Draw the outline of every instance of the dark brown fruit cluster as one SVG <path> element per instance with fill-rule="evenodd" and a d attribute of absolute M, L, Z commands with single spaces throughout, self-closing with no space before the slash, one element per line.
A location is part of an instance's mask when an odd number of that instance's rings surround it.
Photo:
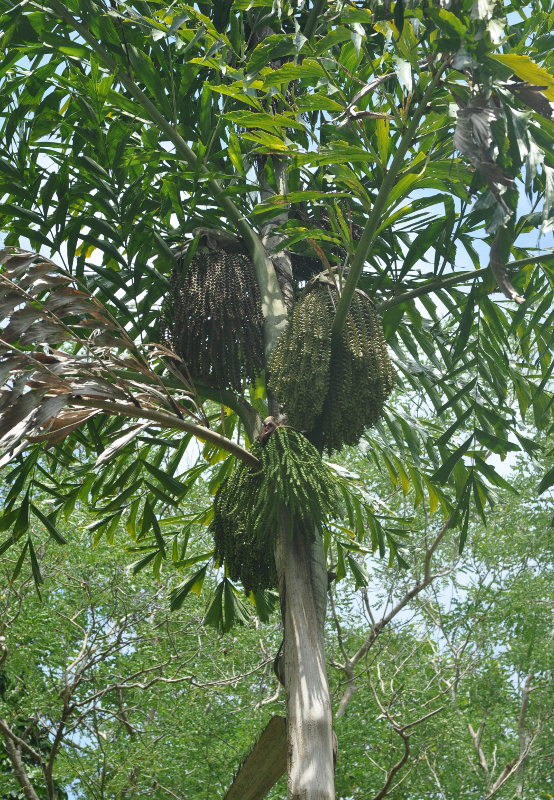
<path fill-rule="evenodd" d="M 357 290 L 352 301 L 344 328 L 338 341 L 332 343 L 331 332 L 336 302 L 336 290 L 330 284 L 318 281 L 305 292 L 294 308 L 285 330 L 276 344 L 269 363 L 270 385 L 283 407 L 290 424 L 307 432 L 308 437 L 320 451 L 339 449 L 343 444 L 356 445 L 366 428 L 375 424 L 381 416 L 385 402 L 395 383 L 395 371 L 390 361 L 379 317 L 368 297 Z"/>
<path fill-rule="evenodd" d="M 163 304 L 161 331 L 162 339 L 184 362 L 185 370 L 190 377 L 218 388 L 232 388 L 240 392 L 244 382 L 253 383 L 264 368 L 263 323 L 259 290 L 250 259 L 244 254 L 204 248 L 195 254 L 185 275 L 175 270 L 172 275 L 171 290 Z"/>

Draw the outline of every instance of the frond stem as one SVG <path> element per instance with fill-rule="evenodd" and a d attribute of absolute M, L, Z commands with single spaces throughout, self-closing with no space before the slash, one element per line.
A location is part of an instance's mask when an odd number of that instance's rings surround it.
<path fill-rule="evenodd" d="M 403 164 L 404 158 L 415 136 L 418 127 L 440 79 L 447 62 L 445 59 L 439 66 L 425 90 L 418 106 L 415 110 L 411 121 L 403 134 L 391 164 L 383 180 L 372 210 L 356 249 L 348 277 L 344 286 L 338 303 L 332 330 L 333 339 L 338 339 L 345 325 L 348 311 L 366 260 L 375 239 L 389 195 L 396 182 L 398 174 Z"/>
<path fill-rule="evenodd" d="M 164 428 L 181 430 L 190 433 L 201 440 L 210 442 L 225 450 L 241 460 L 254 469 L 259 471 L 262 467 L 261 462 L 250 452 L 237 443 L 210 429 L 158 410 L 98 399 L 89 399 L 76 397 L 71 400 L 72 406 L 96 409 L 114 415 L 142 419 L 149 419 Z"/>

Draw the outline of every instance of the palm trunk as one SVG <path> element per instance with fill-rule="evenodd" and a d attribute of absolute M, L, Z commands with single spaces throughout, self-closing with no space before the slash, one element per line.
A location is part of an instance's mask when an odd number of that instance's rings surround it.
<path fill-rule="evenodd" d="M 288 800 L 335 800 L 332 715 L 324 646 L 324 627 L 326 607 L 327 575 L 322 538 L 318 531 L 314 531 L 314 539 L 310 543 L 297 529 L 290 535 L 288 513 L 283 513 L 276 541 L 276 558 L 284 631 L 283 670 L 286 699 Z M 275 271 L 285 306 L 290 310 L 293 302 L 292 272 L 289 254 L 280 250 L 281 236 L 275 231 L 276 227 L 285 223 L 288 215 L 285 211 L 263 227 L 262 241 Z M 274 156 L 273 164 L 277 193 L 287 195 L 287 163 Z M 266 319 L 266 336 L 270 332 L 270 340 L 266 339 L 266 354 L 270 352 L 278 336 L 272 328 L 285 322 L 272 310 L 270 321 Z M 261 199 L 273 196 L 274 191 L 267 183 L 264 173 L 260 170 Z M 270 414 L 279 417 L 278 399 L 269 396 Z"/>
<path fill-rule="evenodd" d="M 284 514 L 276 545 L 276 555 L 280 584 L 280 592 L 284 629 L 284 680 L 286 693 L 288 800 L 334 800 L 333 736 L 331 703 L 326 668 L 323 632 L 327 578 L 322 539 L 318 531 L 311 544 L 298 529 L 291 534 Z"/>

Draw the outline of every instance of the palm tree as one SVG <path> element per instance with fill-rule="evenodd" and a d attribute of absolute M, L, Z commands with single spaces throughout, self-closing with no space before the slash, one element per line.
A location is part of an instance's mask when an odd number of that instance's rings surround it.
<path fill-rule="evenodd" d="M 520 447 L 536 453 L 520 425 L 531 411 L 538 427 L 550 425 L 552 254 L 527 245 L 529 232 L 552 230 L 551 104 L 554 79 L 544 66 L 547 19 L 537 2 L 529 13 L 513 2 L 508 18 L 496 4 L 438 8 L 398 2 L 377 7 L 316 0 L 299 8 L 289 2 L 168 4 L 93 2 L 21 4 L 1 0 L 5 55 L 1 91 L 3 113 L 1 221 L 6 233 L 0 276 L 3 328 L 0 367 L 5 384 L 0 402 L 0 433 L 6 461 L 13 460 L 0 527 L 9 533 L 0 551 L 21 543 L 20 570 L 27 555 L 38 587 L 41 571 L 29 529 L 30 512 L 57 538 L 56 517 L 86 500 L 99 514 L 93 533 L 111 539 L 123 520 L 141 557 L 158 575 L 165 557 L 188 570 L 186 548 L 195 523 L 210 522 L 211 510 L 182 525 L 177 504 L 207 468 L 216 494 L 214 523 L 217 565 L 226 568 L 205 617 L 224 631 L 250 613 L 237 584 L 248 553 L 267 578 L 246 587 L 251 606 L 266 620 L 274 587 L 279 589 L 284 635 L 282 670 L 287 696 L 289 798 L 333 798 L 332 719 L 323 641 L 327 581 L 326 548 L 333 535 L 338 554 L 369 546 L 400 560 L 408 525 L 323 462 L 321 454 L 364 439 L 367 455 L 389 472 L 401 490 L 444 514 L 444 529 L 459 526 L 462 548 L 472 509 L 484 517 L 503 479 L 486 459 Z M 174 606 L 201 588 L 212 555 L 173 594 Z M 192 436 L 204 443 L 199 462 L 189 467 Z M 244 549 L 233 556 L 218 531 L 242 541 Z M 54 510 L 46 517 L 33 498 L 46 491 Z M 341 512 L 348 518 L 351 534 L 329 522 Z M 432 424 L 419 423 L 417 407 L 436 412 Z M 71 486 L 60 484 L 61 469 L 74 474 Z M 388 402 L 394 381 L 402 406 Z M 266 416 L 269 420 L 264 443 L 256 441 Z M 325 486 L 333 498 L 321 503 Z"/>

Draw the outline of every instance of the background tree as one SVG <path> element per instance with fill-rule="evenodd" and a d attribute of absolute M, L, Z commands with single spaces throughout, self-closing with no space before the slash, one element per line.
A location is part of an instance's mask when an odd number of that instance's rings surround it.
<path fill-rule="evenodd" d="M 537 475 L 528 461 L 522 461 L 507 474 L 520 490 L 521 496 L 503 492 L 485 527 L 474 514 L 470 523 L 470 543 L 461 555 L 449 531 L 432 554 L 432 581 L 423 587 L 420 577 L 429 553 L 418 544 L 411 553 L 411 569 L 386 569 L 383 563 L 366 556 L 363 562 L 368 574 L 367 585 L 346 594 L 337 589 L 332 606 L 337 635 L 332 662 L 336 671 L 336 726 L 342 748 L 349 753 L 348 763 L 336 773 L 338 796 L 367 797 L 457 797 L 466 793 L 480 798 L 548 796 L 552 733 L 552 644 L 550 639 L 551 523 L 551 498 L 536 499 Z M 423 540 L 433 541 L 433 521 L 420 518 Z M 380 480 L 373 474 L 369 483 L 373 485 Z"/>
<path fill-rule="evenodd" d="M 132 574 L 127 550 L 118 541 L 111 547 L 103 540 L 93 552 L 87 527 L 91 520 L 77 511 L 59 529 L 73 536 L 71 547 L 61 548 L 47 538 L 37 523 L 32 532 L 42 551 L 42 602 L 35 593 L 31 576 L 12 578 L 15 562 L 6 555 L 0 580 L 1 628 L 4 655 L 0 707 L 0 726 L 6 770 L 0 773 L 1 797 L 95 797 L 129 798 L 147 795 L 158 798 L 223 796 L 234 769 L 251 746 L 254 725 L 264 725 L 270 710 L 258 703 L 275 681 L 272 666 L 274 654 L 263 631 L 264 650 L 258 625 L 242 630 L 244 638 L 222 637 L 212 628 L 203 626 L 204 602 L 190 600 L 185 611 L 171 612 L 167 602 L 167 587 L 148 573 Z M 278 628 L 274 625 L 274 650 L 278 645 Z M 22 773 L 16 769 L 18 756 L 23 763 Z"/>
<path fill-rule="evenodd" d="M 95 535 L 111 540 L 122 518 L 155 573 L 169 552 L 178 567 L 188 569 L 189 525 L 183 533 L 177 508 L 203 467 L 228 452 L 254 467 L 264 461 L 263 488 L 249 491 L 271 518 L 285 631 L 284 672 L 288 700 L 289 796 L 332 797 L 331 721 L 322 638 L 326 587 L 324 515 L 305 481 L 286 482 L 288 470 L 275 468 L 270 481 L 270 448 L 252 455 L 238 443 L 257 434 L 261 417 L 282 410 L 301 427 L 321 450 L 355 442 L 379 414 L 393 378 L 366 295 L 380 311 L 402 392 L 439 416 L 427 425 L 389 408 L 377 434 L 368 439 L 368 452 L 432 511 L 442 507 L 445 531 L 459 527 L 464 545 L 472 507 L 483 516 L 503 480 L 485 458 L 520 447 L 536 452 L 515 417 L 532 409 L 537 427 L 550 426 L 552 257 L 527 245 L 525 233 L 552 230 L 551 101 L 554 91 L 547 50 L 548 21 L 540 5 L 457 4 L 451 9 L 396 3 L 394 7 L 318 2 L 301 9 L 283 2 L 184 5 L 71 3 L 3 4 L 3 203 L 0 209 L 7 244 L 45 248 L 65 263 L 66 275 L 33 258 L 4 253 L 2 309 L 10 321 L 3 334 L 2 444 L 15 462 L 1 525 L 9 533 L 0 552 L 20 540 L 38 584 L 41 575 L 28 521 L 32 511 L 56 538 L 56 514 L 84 498 L 100 512 Z M 335 476 L 352 532 L 335 532 L 346 555 L 364 543 L 402 558 L 400 542 L 410 523 L 364 495 L 353 481 Z M 159 340 L 188 355 L 179 327 L 196 279 L 209 262 L 215 277 L 197 297 L 221 298 L 203 318 L 218 322 L 207 335 L 199 311 L 192 319 L 205 361 L 176 362 Z M 239 593 L 225 575 L 205 618 L 225 629 L 248 613 Z M 290 537 L 287 514 L 276 524 L 281 501 L 321 529 Z M 202 464 L 183 470 L 189 438 L 175 439 L 176 430 L 208 440 Z M 287 363 L 276 342 L 288 322 L 306 333 Z M 188 575 L 173 602 L 177 606 L 205 577 L 208 561 Z M 32 498 L 37 491 L 50 492 L 54 511 L 45 517 Z M 230 456 L 213 475 L 213 488 L 232 472 Z M 74 466 L 72 486 L 61 486 L 58 469 Z M 266 618 L 268 598 L 258 591 L 250 598 Z M 305 281 L 323 270 L 322 278 L 297 302 Z M 498 287 L 509 300 L 494 303 L 489 296 Z M 369 364 L 383 369 L 376 389 Z M 242 318 L 250 325 L 242 339 L 236 324 Z M 273 442 L 306 441 L 279 433 Z M 313 407 L 313 387 L 319 387 L 320 407 Z M 240 311 L 258 304 L 261 317 Z M 315 769 L 302 769 L 300 751 Z M 300 666 L 310 681 L 299 685 Z M 552 470 L 538 488 L 551 485 Z"/>
<path fill-rule="evenodd" d="M 550 499 L 536 501 L 537 478 L 526 461 L 511 473 L 522 492 L 504 494 L 485 527 L 476 517 L 471 521 L 470 542 L 460 557 L 454 531 L 450 531 L 433 557 L 436 579 L 416 596 L 410 592 L 418 581 L 418 555 L 413 551 L 413 568 L 387 567 L 378 557 L 357 554 L 358 564 L 370 575 L 362 585 L 346 579 L 333 588 L 332 616 L 325 632 L 331 663 L 330 678 L 340 752 L 336 775 L 337 797 L 454 798 L 467 793 L 479 798 L 547 798 L 552 788 L 552 688 Z M 35 751 L 40 740 L 44 761 L 52 751 L 51 776 L 59 796 L 90 798 L 107 797 L 201 798 L 224 795 L 230 776 L 270 714 L 283 713 L 285 700 L 271 664 L 280 636 L 278 614 L 262 627 L 253 621 L 234 635 L 221 636 L 202 624 L 205 602 L 195 596 L 178 612 L 168 610 L 166 580 L 175 584 L 179 577 L 164 565 L 162 582 L 146 571 L 133 574 L 122 538 L 90 548 L 87 516 L 78 511 L 59 528 L 72 536 L 72 547 L 58 547 L 36 523 L 32 533 L 42 554 L 42 603 L 34 590 L 30 575 L 12 579 L 16 554 L 5 554 L 0 582 L 3 689 L 0 704 L 2 739 L 20 751 L 33 797 L 49 797 L 44 771 L 25 745 Z M 22 779 L 12 769 L 7 749 L 0 784 L 2 796 L 21 796 Z M 391 480 L 366 465 L 365 484 L 384 495 L 392 490 Z M 206 532 L 199 529 L 195 548 L 206 548 Z M 281 798 L 284 786 L 279 784 L 269 796 Z M 196 504 L 208 488 L 198 485 Z M 215 570 L 206 579 L 214 587 L 217 577 Z M 350 464 L 359 456 L 353 451 L 348 454 Z M 392 504 L 404 503 L 400 493 Z"/>

